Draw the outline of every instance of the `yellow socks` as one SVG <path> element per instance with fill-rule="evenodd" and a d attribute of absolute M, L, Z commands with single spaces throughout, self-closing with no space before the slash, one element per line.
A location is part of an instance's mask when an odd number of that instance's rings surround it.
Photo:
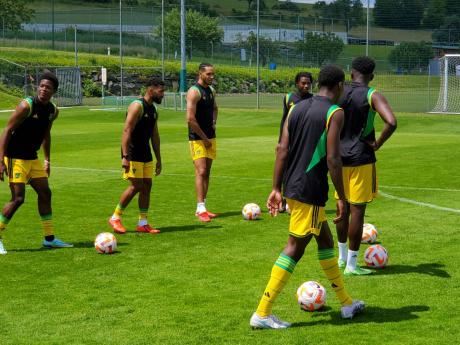
<path fill-rule="evenodd" d="M 331 282 L 331 286 L 335 292 L 339 300 L 342 305 L 352 305 L 352 300 L 345 288 L 343 278 L 340 271 L 338 267 L 337 258 L 334 253 L 334 248 L 329 249 L 318 249 L 318 256 L 320 264 L 326 276 L 329 280 Z"/>
<path fill-rule="evenodd" d="M 271 314 L 272 310 L 272 306 L 278 295 L 282 290 L 289 279 L 296 265 L 296 261 L 289 257 L 281 253 L 274 265 L 271 272 L 271 276 L 268 283 L 263 295 L 260 301 L 256 312 L 260 317 L 265 317 Z"/>
<path fill-rule="evenodd" d="M 45 237 L 54 235 L 52 220 L 52 214 L 47 214 L 49 215 L 44 215 L 40 216 L 41 218 L 42 225 L 44 234 Z"/>
<path fill-rule="evenodd" d="M 112 219 L 120 219 L 122 215 L 125 208 L 119 203 L 116 207 L 116 208 L 112 216 Z"/>

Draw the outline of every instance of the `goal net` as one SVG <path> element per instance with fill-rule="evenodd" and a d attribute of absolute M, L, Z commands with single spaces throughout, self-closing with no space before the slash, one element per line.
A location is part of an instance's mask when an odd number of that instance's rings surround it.
<path fill-rule="evenodd" d="M 439 59 L 439 71 L 440 81 L 438 99 L 435 108 L 430 112 L 435 113 L 447 113 L 460 114 L 460 55 L 449 54 Z"/>

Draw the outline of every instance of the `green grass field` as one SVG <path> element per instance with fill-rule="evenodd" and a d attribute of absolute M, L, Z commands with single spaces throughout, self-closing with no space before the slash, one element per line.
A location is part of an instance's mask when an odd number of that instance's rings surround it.
<path fill-rule="evenodd" d="M 369 206 L 366 221 L 375 224 L 380 232 L 378 240 L 389 251 L 389 266 L 370 277 L 344 278 L 352 296 L 366 300 L 367 311 L 351 321 L 341 320 L 339 313 L 339 304 L 317 262 L 316 245 L 312 243 L 274 307 L 275 314 L 294 323 L 294 328 L 281 331 L 251 331 L 248 322 L 266 284 L 270 270 L 287 240 L 288 215 L 270 218 L 264 205 L 271 188 L 271 180 L 280 111 L 259 111 L 239 109 L 220 109 L 218 132 L 218 158 L 214 163 L 208 200 L 208 208 L 222 215 L 206 226 L 194 218 L 195 204 L 193 167 L 189 156 L 184 113 L 161 110 L 159 126 L 162 142 L 163 174 L 154 179 L 150 220 L 163 231 L 158 235 L 139 235 L 131 231 L 125 235 L 118 235 L 119 251 L 113 255 L 98 255 L 93 248 L 93 240 L 98 233 L 109 230 L 107 220 L 126 184 L 120 177 L 119 147 L 124 111 L 91 111 L 87 108 L 63 109 L 53 129 L 51 186 L 53 191 L 54 220 L 57 236 L 75 244 L 74 249 L 44 250 L 40 247 L 42 235 L 34 191 L 28 189 L 25 203 L 12 220 L 4 236 L 8 255 L 0 257 L 1 271 L 0 343 L 5 344 L 340 344 L 456 344 L 460 336 L 458 222 L 460 210 L 460 162 L 456 159 L 460 135 L 460 117 L 399 113 L 399 126 L 396 133 L 378 154 L 379 181 L 382 195 Z M 295 289 L 306 280 L 317 280 L 327 287 L 328 297 L 327 307 L 323 312 L 301 313 L 294 298 Z M 257 202 L 265 211 L 261 220 L 250 222 L 242 220 L 241 209 L 247 202 Z M 124 223 L 132 230 L 137 220 L 137 205 L 134 201 L 125 212 Z M 0 199 L 5 203 L 9 197 L 8 186 L 3 182 L 0 189 Z M 326 207 L 329 218 L 333 217 L 334 205 L 330 201 Z M 0 113 L 0 122 L 3 126 L 9 114 Z"/>

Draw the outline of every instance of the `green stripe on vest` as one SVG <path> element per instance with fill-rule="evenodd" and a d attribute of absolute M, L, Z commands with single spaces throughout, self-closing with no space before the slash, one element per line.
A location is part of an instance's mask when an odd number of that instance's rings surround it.
<path fill-rule="evenodd" d="M 373 88 L 369 88 L 367 96 L 368 102 L 370 107 L 365 125 L 362 133 L 361 138 L 364 138 L 368 136 L 374 129 L 374 121 L 376 112 L 372 107 L 372 96 L 373 94 L 376 90 Z"/>
<path fill-rule="evenodd" d="M 312 169 L 320 162 L 322 158 L 326 156 L 327 142 L 327 128 L 325 128 L 317 144 L 313 155 L 309 165 L 308 166 L 306 170 L 306 174 L 307 173 Z M 326 125 L 332 115 L 336 110 L 337 110 L 341 108 L 336 105 L 332 105 L 329 109 L 326 115 Z"/>

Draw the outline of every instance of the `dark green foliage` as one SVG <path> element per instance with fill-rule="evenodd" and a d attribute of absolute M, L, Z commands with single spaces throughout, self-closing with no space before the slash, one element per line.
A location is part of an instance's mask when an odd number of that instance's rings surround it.
<path fill-rule="evenodd" d="M 390 54 L 389 59 L 393 66 L 398 69 L 402 69 L 405 71 L 415 71 L 418 69 L 426 69 L 427 66 L 430 59 L 435 55 L 430 43 L 423 41 L 418 43 L 414 42 L 403 42 L 393 50 Z"/>
<path fill-rule="evenodd" d="M 444 18 L 444 23 L 439 29 L 434 31 L 432 37 L 433 41 L 438 42 L 449 44 L 457 44 L 460 40 L 460 16 L 455 15 Z"/>
<path fill-rule="evenodd" d="M 331 33 L 323 33 L 319 34 L 315 33 L 306 33 L 304 41 L 298 41 L 296 44 L 296 49 L 298 54 L 302 54 L 305 60 L 321 65 L 325 62 L 334 62 L 343 50 L 344 44 L 340 38 Z"/>
<path fill-rule="evenodd" d="M 420 27 L 424 12 L 426 2 L 422 0 L 376 0 L 373 12 L 375 24 L 379 26 L 392 28 L 413 29 Z"/>
<path fill-rule="evenodd" d="M 5 28 L 13 31 L 17 31 L 21 29 L 21 24 L 24 23 L 30 22 L 34 15 L 34 10 L 28 7 L 28 3 L 24 0 L 0 0 L 0 17 Z"/>

